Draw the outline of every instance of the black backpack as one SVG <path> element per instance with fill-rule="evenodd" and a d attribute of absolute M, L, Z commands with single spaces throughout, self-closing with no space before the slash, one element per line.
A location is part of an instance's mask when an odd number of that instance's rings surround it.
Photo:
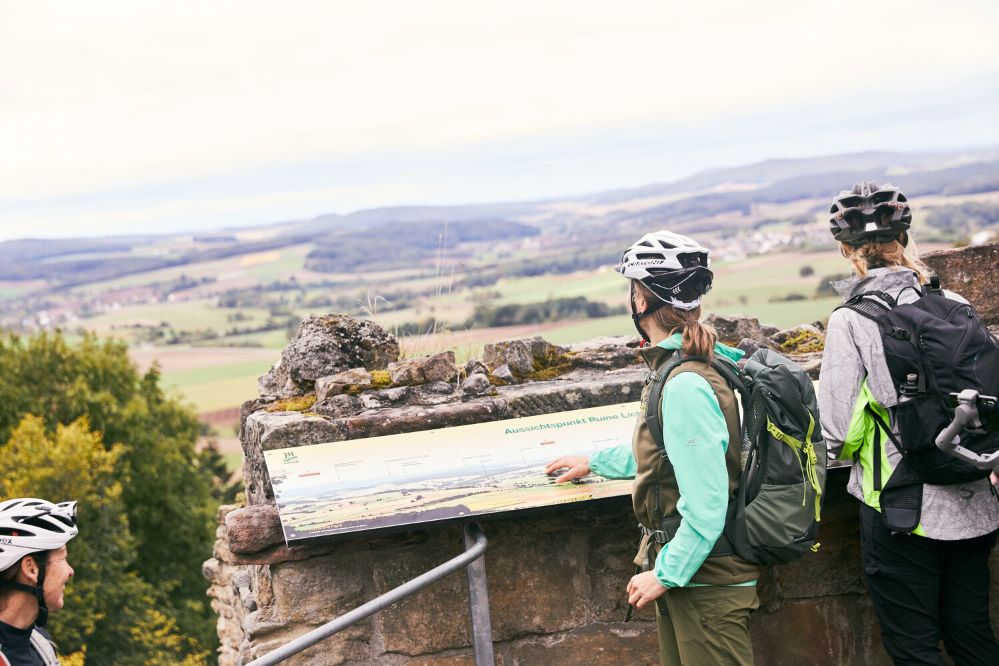
<path fill-rule="evenodd" d="M 710 364 L 738 395 L 742 406 L 741 476 L 735 498 L 730 502 L 724 531 L 710 555 L 735 554 L 749 562 L 762 565 L 787 563 L 819 548 L 816 540 L 826 474 L 827 455 L 812 381 L 798 365 L 778 353 L 764 348 L 756 351 L 741 368 L 728 361 L 716 359 Z M 670 373 L 681 363 L 692 361 L 708 362 L 704 357 L 685 356 L 678 350 L 669 364 L 652 375 L 645 419 L 662 455 L 666 455 L 659 409 L 660 399 Z M 662 530 L 670 539 L 679 526 L 680 516 L 666 518 Z"/>
<path fill-rule="evenodd" d="M 842 306 L 877 322 L 881 331 L 887 365 L 896 389 L 902 397 L 895 411 L 899 437 L 871 410 L 878 425 L 893 441 L 903 457 L 904 468 L 896 481 L 894 471 L 885 488 L 924 483 L 943 485 L 969 482 L 989 476 L 988 470 L 981 470 L 938 449 L 934 440 L 952 420 L 954 413 L 951 395 L 972 388 L 984 395 L 996 396 L 999 392 L 999 341 L 987 329 L 972 306 L 943 296 L 938 279 L 935 275 L 916 301 L 899 305 L 896 299 L 883 292 L 876 291 L 857 294 Z M 999 432 L 962 433 L 961 445 L 978 453 L 990 453 L 999 449 Z M 875 460 L 880 461 L 880 451 L 875 451 Z"/>

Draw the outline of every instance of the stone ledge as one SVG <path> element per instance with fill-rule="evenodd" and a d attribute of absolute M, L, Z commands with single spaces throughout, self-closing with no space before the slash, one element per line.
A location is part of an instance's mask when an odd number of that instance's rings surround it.
<path fill-rule="evenodd" d="M 383 408 L 341 418 L 330 418 L 310 413 L 257 411 L 246 415 L 243 425 L 244 475 L 247 485 L 247 501 L 252 505 L 274 503 L 273 491 L 263 458 L 263 451 L 325 442 L 362 439 L 390 433 L 402 433 L 557 412 L 638 400 L 644 376 L 642 367 L 633 366 L 611 371 L 576 370 L 556 379 L 498 388 L 496 395 L 464 400 L 463 394 L 455 393 L 442 405 L 406 405 Z M 256 403 L 248 403 L 251 409 Z"/>

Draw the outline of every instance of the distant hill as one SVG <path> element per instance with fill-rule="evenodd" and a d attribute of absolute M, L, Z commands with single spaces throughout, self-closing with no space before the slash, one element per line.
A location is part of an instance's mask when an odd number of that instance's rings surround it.
<path fill-rule="evenodd" d="M 799 159 L 772 159 L 748 165 L 706 170 L 677 181 L 556 199 L 449 206 L 389 207 L 357 211 L 346 215 L 322 215 L 313 219 L 201 235 L 123 236 L 94 239 L 18 240 L 0 243 L 0 281 L 43 280 L 52 288 L 80 285 L 167 268 L 290 247 L 302 243 L 315 244 L 309 256 L 309 268 L 322 272 L 357 268 L 359 258 L 380 252 L 385 264 L 425 259 L 436 244 L 437 233 L 429 228 L 447 221 L 453 231 L 451 243 L 463 243 L 459 229 L 492 227 L 492 239 L 525 237 L 535 234 L 590 238 L 588 249 L 629 236 L 649 226 L 668 224 L 679 231 L 722 232 L 768 219 L 753 212 L 761 205 L 803 201 L 797 223 L 819 212 L 833 193 L 862 178 L 895 182 L 911 196 L 948 196 L 999 191 L 999 147 L 978 150 L 916 153 L 870 152 Z M 376 237 L 397 237 L 398 241 L 378 250 Z M 401 251 L 402 238 L 412 247 Z"/>

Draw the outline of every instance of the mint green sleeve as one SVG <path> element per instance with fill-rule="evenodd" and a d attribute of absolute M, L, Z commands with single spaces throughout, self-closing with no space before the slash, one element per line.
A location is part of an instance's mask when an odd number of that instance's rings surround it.
<path fill-rule="evenodd" d="M 707 557 L 723 530 L 727 511 L 729 481 L 725 458 L 728 441 L 728 428 L 714 392 L 704 378 L 693 372 L 683 372 L 674 376 L 668 383 L 664 392 L 662 421 L 664 425 L 664 437 L 667 453 L 674 469 L 680 496 L 677 507 L 682 519 L 676 535 L 660 552 L 656 560 L 655 574 L 660 583 L 667 587 L 685 587 Z"/>
<path fill-rule="evenodd" d="M 590 455 L 589 464 L 592 472 L 602 477 L 614 479 L 626 479 L 635 477 L 637 466 L 630 445 L 623 445 L 600 450 Z"/>

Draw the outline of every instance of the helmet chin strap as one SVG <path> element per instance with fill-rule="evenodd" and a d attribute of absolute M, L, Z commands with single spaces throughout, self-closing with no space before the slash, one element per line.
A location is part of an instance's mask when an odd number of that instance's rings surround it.
<path fill-rule="evenodd" d="M 14 581 L 0 581 L 0 587 L 26 592 L 34 595 L 38 603 L 38 614 L 34 624 L 43 628 L 47 623 L 49 612 L 44 597 L 44 585 L 46 569 L 46 563 L 40 557 L 32 556 L 39 568 L 38 576 L 36 584 L 32 586 Z"/>
<path fill-rule="evenodd" d="M 46 569 L 46 561 L 38 561 L 39 570 L 38 579 L 33 591 L 39 605 L 38 616 L 35 623 L 38 627 L 43 627 L 47 624 L 48 616 L 48 609 L 44 597 L 44 585 Z"/>
<path fill-rule="evenodd" d="M 646 344 L 651 344 L 651 339 L 641 326 L 641 320 L 665 305 L 665 301 L 660 300 L 658 304 L 648 305 L 644 311 L 640 313 L 636 311 L 636 307 L 634 297 L 635 288 L 633 280 L 630 285 L 630 302 L 632 314 L 631 315 L 634 325 Z"/>

